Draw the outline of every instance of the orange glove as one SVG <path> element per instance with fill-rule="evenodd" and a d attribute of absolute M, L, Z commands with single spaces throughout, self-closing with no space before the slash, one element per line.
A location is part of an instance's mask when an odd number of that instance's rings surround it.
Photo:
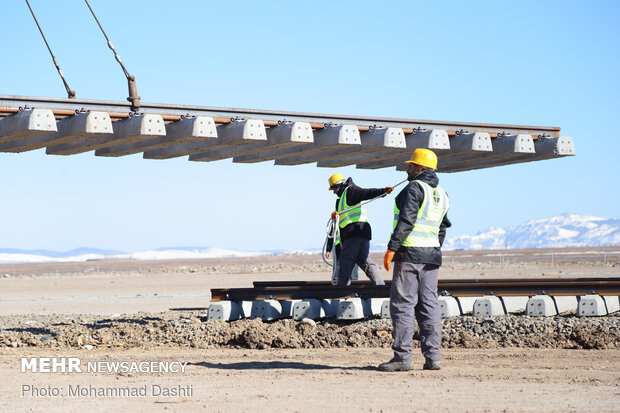
<path fill-rule="evenodd" d="M 395 188 L 391 187 L 387 186 L 389 187 L 385 187 L 385 193 L 390 194 L 393 190 Z"/>
<path fill-rule="evenodd" d="M 331 218 L 334 219 L 335 219 L 338 214 L 338 212 L 337 211 L 333 211 L 331 214 Z"/>
<path fill-rule="evenodd" d="M 387 271 L 391 270 L 390 269 L 390 263 L 394 257 L 395 251 L 389 250 L 387 250 L 384 257 L 384 266 Z"/>

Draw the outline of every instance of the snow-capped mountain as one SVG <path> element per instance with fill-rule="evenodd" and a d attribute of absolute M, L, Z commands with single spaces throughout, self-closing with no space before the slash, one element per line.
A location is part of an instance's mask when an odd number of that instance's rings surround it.
<path fill-rule="evenodd" d="M 498 228 L 492 227 L 479 232 L 475 235 L 467 235 L 450 238 L 449 232 L 443 247 L 444 250 L 457 249 L 502 249 L 507 248 L 512 249 L 535 248 L 570 247 L 616 245 L 620 245 L 620 219 L 612 219 L 599 217 L 585 216 L 567 213 L 557 216 L 529 221 L 522 224 L 505 228 Z"/>
<path fill-rule="evenodd" d="M 443 246 L 443 250 L 460 249 L 500 249 L 509 248 L 513 249 L 551 247 L 571 247 L 609 245 L 620 245 L 620 219 L 612 219 L 579 215 L 567 213 L 559 216 L 529 221 L 523 224 L 504 228 L 489 228 L 474 235 L 452 237 L 448 236 Z M 263 255 L 276 255 L 285 254 L 304 255 L 317 254 L 321 251 L 315 248 L 295 251 L 279 250 L 239 251 L 208 247 L 168 247 L 152 250 L 129 253 L 119 251 L 88 248 L 80 248 L 65 252 L 42 250 L 0 249 L 0 263 L 70 262 L 105 259 L 144 260 L 237 257 L 251 257 Z M 385 252 L 386 244 L 372 242 L 370 252 Z"/>
<path fill-rule="evenodd" d="M 110 255 L 124 254 L 124 252 L 116 250 L 105 250 L 93 248 L 80 247 L 69 251 L 63 252 L 48 250 L 27 250 L 11 248 L 0 248 L 0 256 L 7 255 L 30 255 L 62 259 L 64 258 L 89 255 L 109 256 Z"/>
<path fill-rule="evenodd" d="M 119 251 L 112 251 L 89 248 L 81 248 L 65 252 L 61 252 L 45 250 L 34 250 L 0 249 L 0 263 L 24 263 L 47 262 L 72 262 L 105 259 L 132 260 L 186 259 L 199 258 L 244 257 L 249 257 L 263 255 L 275 255 L 270 251 L 237 251 L 218 248 L 196 247 L 170 247 L 131 253 L 127 253 Z"/>

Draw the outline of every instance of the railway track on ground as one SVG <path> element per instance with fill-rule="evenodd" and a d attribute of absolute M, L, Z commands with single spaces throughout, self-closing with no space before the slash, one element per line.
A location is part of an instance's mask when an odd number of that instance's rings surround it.
<path fill-rule="evenodd" d="M 528 296 L 541 295 L 564 296 L 578 296 L 590 294 L 595 294 L 603 296 L 620 296 L 620 277 L 613 278 L 568 278 L 556 279 L 540 278 L 518 279 L 446 279 L 438 281 L 438 294 L 443 296 L 466 297 L 477 297 L 489 295 L 504 296 Z M 245 301 L 311 299 L 341 299 L 355 297 L 359 297 L 363 299 L 374 298 L 389 298 L 390 292 L 390 281 L 384 286 L 377 286 L 368 281 L 355 281 L 346 287 L 335 287 L 328 281 L 255 281 L 253 288 L 220 288 L 211 290 L 212 301 Z"/>

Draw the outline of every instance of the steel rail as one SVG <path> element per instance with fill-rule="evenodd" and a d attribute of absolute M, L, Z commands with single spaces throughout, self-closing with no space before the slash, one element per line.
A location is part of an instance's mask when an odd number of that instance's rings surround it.
<path fill-rule="evenodd" d="M 595 282 L 600 283 L 620 281 L 620 278 L 601 277 L 593 278 L 508 278 L 486 279 L 440 279 L 437 284 L 442 285 L 465 284 L 470 285 L 534 285 L 543 284 L 564 285 L 568 283 L 582 283 Z M 287 281 L 253 281 L 253 287 L 257 289 L 265 288 L 297 286 L 320 287 L 328 287 L 332 285 L 330 281 Z M 356 280 L 351 282 L 352 286 L 374 285 L 370 280 Z M 388 280 L 385 285 L 390 285 L 392 280 Z"/>
<path fill-rule="evenodd" d="M 361 132 L 374 127 L 393 127 L 402 128 L 406 134 L 416 130 L 445 129 L 452 136 L 462 132 L 489 132 L 494 138 L 499 134 L 529 134 L 536 137 L 541 136 L 558 137 L 560 131 L 560 127 L 502 124 L 442 121 L 398 118 L 309 113 L 298 112 L 202 106 L 152 103 L 141 103 L 141 112 L 163 115 L 165 121 L 175 121 L 186 115 L 195 116 L 209 116 L 214 118 L 217 123 L 226 123 L 233 119 L 262 119 L 266 126 L 274 126 L 283 121 L 301 121 L 310 123 L 314 129 L 322 128 L 327 124 L 355 124 Z M 130 116 L 130 104 L 125 102 L 96 100 L 0 95 L 0 116 L 11 114 L 26 106 L 51 109 L 59 117 L 71 115 L 74 111 L 87 110 L 108 112 L 112 118 L 116 119 Z"/>
<path fill-rule="evenodd" d="M 606 295 L 620 295 L 620 278 L 573 278 L 569 279 L 499 279 L 481 280 L 477 279 L 463 280 L 438 280 L 438 293 L 445 296 L 466 297 L 477 297 L 486 295 L 507 296 L 529 296 L 544 294 L 560 296 L 593 294 Z M 296 281 L 286 282 L 257 282 L 254 288 L 211 289 L 212 301 L 219 301 L 223 300 L 240 301 L 273 299 L 282 300 L 314 298 L 318 299 L 358 297 L 365 298 L 388 298 L 390 293 L 390 281 L 384 286 L 376 286 L 368 282 L 354 282 L 348 287 L 334 287 L 328 282 Z"/>

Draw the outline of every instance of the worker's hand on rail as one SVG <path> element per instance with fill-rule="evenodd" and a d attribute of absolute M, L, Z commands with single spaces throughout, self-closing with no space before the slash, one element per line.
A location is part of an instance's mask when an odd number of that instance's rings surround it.
<path fill-rule="evenodd" d="M 325 256 L 328 260 L 330 258 L 331 254 L 330 252 L 327 252 L 326 251 Z"/>
<path fill-rule="evenodd" d="M 393 259 L 395 253 L 396 252 L 388 249 L 385 254 L 384 257 L 384 267 L 388 272 L 390 269 L 390 263 Z"/>
<path fill-rule="evenodd" d="M 337 211 L 333 211 L 331 215 L 331 216 L 332 219 L 336 219 L 336 217 L 338 214 L 338 212 Z"/>
<path fill-rule="evenodd" d="M 389 187 L 385 187 L 385 190 L 384 188 L 385 193 L 390 194 L 393 190 L 395 188 L 391 187 L 387 186 Z"/>

